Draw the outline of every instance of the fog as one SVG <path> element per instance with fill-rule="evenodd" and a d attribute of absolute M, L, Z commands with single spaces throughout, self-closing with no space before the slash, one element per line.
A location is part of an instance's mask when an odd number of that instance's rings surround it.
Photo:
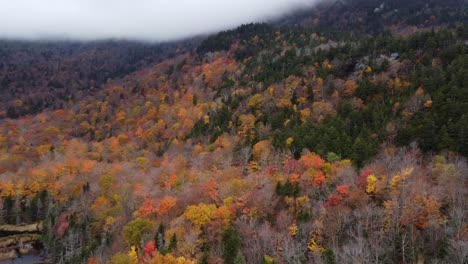
<path fill-rule="evenodd" d="M 121 39 L 155 41 L 161 41 L 174 40 L 217 31 L 232 28 L 244 23 L 265 21 L 298 9 L 313 5 L 317 0 L 4 0 L 0 5 L 0 38 L 27 39 L 31 40 L 46 39 L 93 40 L 110 39 Z"/>

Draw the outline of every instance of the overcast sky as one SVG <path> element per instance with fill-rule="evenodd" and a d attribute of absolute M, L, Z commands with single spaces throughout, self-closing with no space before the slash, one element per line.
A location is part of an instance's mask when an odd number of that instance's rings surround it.
<path fill-rule="evenodd" d="M 114 38 L 157 41 L 173 40 L 235 27 L 243 23 L 259 21 L 278 16 L 299 8 L 314 4 L 317 0 L 0 0 L 0 38 L 42 39 L 47 38 L 60 38 L 86 40 L 92 40 Z"/>

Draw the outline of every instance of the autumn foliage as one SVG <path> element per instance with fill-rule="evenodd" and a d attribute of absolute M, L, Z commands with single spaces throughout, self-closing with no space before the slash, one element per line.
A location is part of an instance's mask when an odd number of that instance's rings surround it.
<path fill-rule="evenodd" d="M 18 225 L 42 222 L 43 229 L 41 238 L 52 263 L 253 263 L 424 263 L 466 263 L 467 220 L 464 216 L 467 209 L 466 114 L 462 100 L 466 72 L 465 29 L 443 30 L 430 24 L 440 18 L 422 19 L 434 4 L 424 4 L 420 27 L 410 27 L 415 30 L 436 29 L 431 32 L 398 37 L 409 28 L 400 28 L 409 20 L 398 17 L 403 13 L 385 9 L 382 18 L 400 22 L 385 26 L 385 34 L 331 34 L 321 28 L 328 19 L 324 12 L 314 12 L 314 19 L 305 19 L 291 30 L 264 24 L 247 25 L 208 38 L 199 45 L 196 40 L 186 43 L 188 48 L 168 48 L 171 55 L 162 60 L 153 58 L 144 63 L 140 53 L 135 60 L 125 57 L 135 68 L 129 73 L 127 67 L 120 69 L 126 76 L 117 78 L 115 59 L 104 50 L 95 50 L 99 68 L 91 67 L 99 78 L 92 78 L 88 68 L 94 57 L 85 52 L 77 77 L 69 69 L 77 58 L 50 67 L 44 62 L 24 72 L 26 76 L 39 76 L 39 69 L 47 68 L 47 79 L 21 80 L 18 72 L 25 68 L 0 63 L 0 86 L 15 87 L 7 105 L 0 106 L 0 224 Z M 374 6 L 353 20 L 351 16 L 335 16 L 329 27 L 351 23 L 357 30 L 381 24 L 363 25 L 368 15 L 380 17 Z M 40 85 L 38 98 L 45 98 L 44 89 L 54 95 L 67 96 L 38 102 L 30 96 L 18 96 L 29 83 Z M 141 54 L 154 54 L 149 49 Z"/>

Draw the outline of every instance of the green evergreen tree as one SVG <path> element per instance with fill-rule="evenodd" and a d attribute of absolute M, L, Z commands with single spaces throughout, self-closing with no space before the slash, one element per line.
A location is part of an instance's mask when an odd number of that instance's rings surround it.
<path fill-rule="evenodd" d="M 276 194 L 279 196 L 283 195 L 283 186 L 281 182 L 279 180 L 276 185 L 275 190 Z"/>
<path fill-rule="evenodd" d="M 234 261 L 234 264 L 247 264 L 247 263 L 244 256 L 243 255 L 240 251 L 239 252 L 236 257 Z"/>
<path fill-rule="evenodd" d="M 177 242 L 178 244 L 177 238 L 175 232 L 172 236 L 168 246 L 168 251 L 171 252 L 175 249 L 177 248 Z"/>
<path fill-rule="evenodd" d="M 154 239 L 156 243 L 156 246 L 159 252 L 164 255 L 168 252 L 166 252 L 165 241 L 165 228 L 163 224 L 161 222 L 159 225 Z"/>
<path fill-rule="evenodd" d="M 291 195 L 293 192 L 293 186 L 289 178 L 288 178 L 285 183 L 282 189 L 282 194 L 286 196 L 291 196 Z"/>
<path fill-rule="evenodd" d="M 235 230 L 231 227 L 229 227 L 223 232 L 222 236 L 223 248 L 224 248 L 223 255 L 224 263 L 227 264 L 234 264 L 234 260 L 235 261 L 239 251 L 239 249 L 241 245 L 241 240 L 239 236 Z"/>

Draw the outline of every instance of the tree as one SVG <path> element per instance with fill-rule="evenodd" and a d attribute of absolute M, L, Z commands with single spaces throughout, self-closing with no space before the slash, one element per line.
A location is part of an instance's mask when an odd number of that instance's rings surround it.
<path fill-rule="evenodd" d="M 204 186 L 204 192 L 209 196 L 211 200 L 216 202 L 218 200 L 219 196 L 219 187 L 215 179 L 210 179 Z"/>
<path fill-rule="evenodd" d="M 144 250 L 145 256 L 152 256 L 156 250 L 155 242 L 152 240 L 148 242 L 145 246 L 143 252 Z"/>
<path fill-rule="evenodd" d="M 138 255 L 137 248 L 135 246 L 131 246 L 130 250 L 127 254 L 130 258 L 133 264 L 137 264 L 138 262 Z"/>
<path fill-rule="evenodd" d="M 3 225 L 7 223 L 6 215 L 7 217 L 7 211 L 5 207 L 5 203 L 4 199 L 0 199 L 0 225 Z"/>
<path fill-rule="evenodd" d="M 242 253 L 239 252 L 236 257 L 234 261 L 234 264 L 247 264 L 247 263 L 244 256 L 243 257 Z"/>
<path fill-rule="evenodd" d="M 313 182 L 314 186 L 321 186 L 325 181 L 326 180 L 322 172 L 320 170 L 315 176 Z"/>
<path fill-rule="evenodd" d="M 156 243 L 156 246 L 158 250 L 161 254 L 165 255 L 166 251 L 165 244 L 166 244 L 165 239 L 165 228 L 163 224 L 161 222 L 159 225 L 154 239 Z"/>
<path fill-rule="evenodd" d="M 354 96 L 355 93 L 358 87 L 358 84 L 353 80 L 347 80 L 344 85 L 343 90 L 343 95 L 350 97 Z"/>
<path fill-rule="evenodd" d="M 341 196 L 345 197 L 349 195 L 349 186 L 345 185 L 340 185 L 336 187 L 336 190 Z"/>
<path fill-rule="evenodd" d="M 176 234 L 174 233 L 171 237 L 170 244 L 169 242 L 168 248 L 168 252 L 171 252 L 177 248 L 177 243 L 178 243 Z"/>
<path fill-rule="evenodd" d="M 154 205 L 154 200 L 150 198 L 145 198 L 145 199 L 142 205 L 138 211 L 138 215 L 142 217 L 147 217 L 155 213 L 156 211 L 156 209 Z"/>
<path fill-rule="evenodd" d="M 113 185 L 115 181 L 115 177 L 112 175 L 103 175 L 99 180 L 99 185 L 102 196 L 107 197 L 110 195 L 110 192 Z"/>
<path fill-rule="evenodd" d="M 139 247 L 141 243 L 143 236 L 148 233 L 151 233 L 153 229 L 153 224 L 150 220 L 144 219 L 137 219 L 135 220 L 130 222 L 123 228 L 123 232 L 124 238 L 128 245 L 130 246 L 134 246 Z"/>
<path fill-rule="evenodd" d="M 254 161 L 259 163 L 262 165 L 266 164 L 273 150 L 270 140 L 264 140 L 255 144 L 252 149 L 252 153 L 253 159 Z"/>
<path fill-rule="evenodd" d="M 175 197 L 171 196 L 164 196 L 158 203 L 156 209 L 155 207 L 155 211 L 158 215 L 159 216 L 163 216 L 169 212 L 176 204 L 177 200 Z"/>
<path fill-rule="evenodd" d="M 371 175 L 367 177 L 367 184 L 366 191 L 368 194 L 372 194 L 376 192 L 377 180 L 377 178 L 373 175 Z"/>
<path fill-rule="evenodd" d="M 158 254 L 150 260 L 149 263 L 154 264 L 194 264 L 196 263 L 194 260 L 188 259 L 184 257 L 179 257 L 177 258 L 170 254 L 164 255 Z"/>
<path fill-rule="evenodd" d="M 111 259 L 107 264 L 135 264 L 131 261 L 133 260 L 127 255 L 122 253 L 117 253 L 119 254 L 114 255 Z"/>
<path fill-rule="evenodd" d="M 247 106 L 253 110 L 257 110 L 261 109 L 265 100 L 261 94 L 256 94 L 250 98 L 247 103 Z"/>
<path fill-rule="evenodd" d="M 300 161 L 306 169 L 312 168 L 316 170 L 320 169 L 325 163 L 325 161 L 319 156 L 315 154 L 309 153 L 310 154 L 303 155 L 300 160 Z"/>
<path fill-rule="evenodd" d="M 298 182 L 291 182 L 291 180 L 289 177 L 283 185 L 281 182 L 277 182 L 275 190 L 277 195 L 281 196 L 292 197 L 296 197 L 298 196 L 300 191 L 299 184 Z"/>
<path fill-rule="evenodd" d="M 229 227 L 223 232 L 222 236 L 223 246 L 223 255 L 224 263 L 227 264 L 234 264 L 237 256 L 238 256 L 238 252 L 241 245 L 241 241 L 239 236 L 235 230 L 231 227 Z"/>
<path fill-rule="evenodd" d="M 19 195 L 15 195 L 15 198 L 13 208 L 13 214 L 15 218 L 15 224 L 18 225 L 20 224 L 21 220 L 22 213 L 21 206 L 21 199 Z"/>
<path fill-rule="evenodd" d="M 216 211 L 216 205 L 212 204 L 206 205 L 208 204 L 199 203 L 201 204 L 196 205 L 192 205 L 187 207 L 184 213 L 184 217 L 189 220 L 193 224 L 199 227 L 201 227 L 205 225 L 210 222 L 212 217 Z"/>

